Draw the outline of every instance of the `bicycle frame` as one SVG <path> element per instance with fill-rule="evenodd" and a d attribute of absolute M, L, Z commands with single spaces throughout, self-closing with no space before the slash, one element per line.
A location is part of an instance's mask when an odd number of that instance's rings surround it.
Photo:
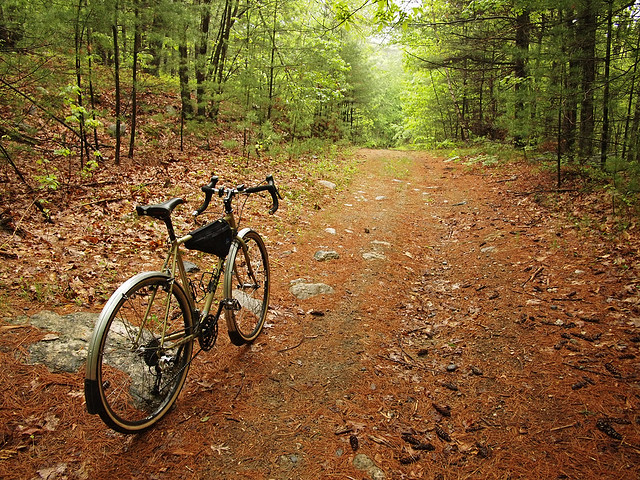
<path fill-rule="evenodd" d="M 169 275 L 170 281 L 169 289 L 172 289 L 176 278 L 176 267 L 179 280 L 185 292 L 195 324 L 195 330 L 186 337 L 177 332 L 169 336 L 165 336 L 167 322 L 170 308 L 170 303 L 166 305 L 163 323 L 163 332 L 160 344 L 164 347 L 164 342 L 180 338 L 175 347 L 199 337 L 201 320 L 209 315 L 220 280 L 226 258 L 219 258 L 212 277 L 208 283 L 207 290 L 202 311 L 197 310 L 197 303 L 191 288 L 187 288 L 190 284 L 179 247 L 193 237 L 187 235 L 171 242 L 169 251 L 165 260 L 161 271 Z M 238 241 L 242 249 L 246 248 L 241 237 L 237 235 L 237 227 L 233 211 L 229 209 L 222 218 L 230 224 L 234 237 L 234 241 Z M 216 316 L 217 321 L 224 307 L 229 305 L 230 299 L 224 298 L 220 302 Z M 149 311 L 147 311 L 144 318 L 146 323 Z M 149 309 L 153 301 L 154 294 L 149 304 Z M 166 298 L 171 299 L 171 294 Z M 142 328 L 138 335 L 142 334 Z"/>
<path fill-rule="evenodd" d="M 264 184 L 252 187 L 216 188 L 217 176 L 200 189 L 206 194 L 203 204 L 193 213 L 194 218 L 205 212 L 213 195 L 223 197 L 224 209 L 221 236 L 202 234 L 217 229 L 221 222 L 212 222 L 180 238 L 176 237 L 171 217 L 173 210 L 185 201 L 178 196 L 161 203 L 135 206 L 138 216 L 149 216 L 165 223 L 169 236 L 164 262 L 159 270 L 138 273 L 123 282 L 109 298 L 97 320 L 88 350 L 85 377 L 85 396 L 88 413 L 99 415 L 108 426 L 122 433 L 138 433 L 149 428 L 170 410 L 184 384 L 191 361 L 202 351 L 209 351 L 216 343 L 220 315 L 224 312 L 230 340 L 234 345 L 241 346 L 253 342 L 261 332 L 267 315 L 269 296 L 269 261 L 264 239 L 250 227 L 239 230 L 232 206 L 233 197 L 268 191 L 272 198 L 271 215 L 277 211 L 280 195 L 270 174 Z M 181 250 L 183 243 L 186 248 L 218 256 L 198 279 L 189 280 Z M 195 339 L 199 342 L 200 350 L 193 352 Z M 216 292 L 221 285 L 222 294 Z"/>

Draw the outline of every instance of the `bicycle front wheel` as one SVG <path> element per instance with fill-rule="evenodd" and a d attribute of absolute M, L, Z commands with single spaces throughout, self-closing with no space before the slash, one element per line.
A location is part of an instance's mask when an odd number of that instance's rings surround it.
<path fill-rule="evenodd" d="M 100 316 L 89 351 L 85 384 L 85 395 L 89 412 L 98 414 L 108 426 L 121 433 L 137 433 L 149 428 L 167 413 L 175 401 L 185 381 L 191 359 L 193 346 L 191 309 L 183 288 L 163 273 L 151 272 L 134 277 L 122 285 L 111 297 Z"/>
<path fill-rule="evenodd" d="M 270 283 L 269 264 L 266 247 L 260 235 L 253 230 L 245 229 L 239 233 L 232 245 L 225 264 L 224 285 L 224 295 L 226 299 L 231 299 L 231 304 L 226 307 L 225 313 L 230 338 L 233 344 L 240 345 L 253 342 L 261 332 L 264 324 L 268 308 Z"/>

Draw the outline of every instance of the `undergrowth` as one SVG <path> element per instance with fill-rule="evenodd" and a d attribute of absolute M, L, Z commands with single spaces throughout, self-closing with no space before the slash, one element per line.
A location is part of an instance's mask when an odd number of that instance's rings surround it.
<path fill-rule="evenodd" d="M 433 151 L 436 155 L 445 157 L 445 161 L 457 162 L 465 165 L 470 169 L 480 169 L 489 172 L 497 168 L 503 173 L 515 170 L 515 164 L 525 162 L 530 172 L 542 186 L 535 187 L 545 189 L 544 195 L 565 193 L 577 195 L 573 203 L 564 206 L 570 214 L 570 207 L 576 201 L 596 217 L 603 217 L 598 221 L 590 221 L 585 223 L 600 225 L 604 222 L 612 223 L 614 227 L 606 227 L 608 231 L 623 232 L 635 226 L 640 215 L 640 165 L 614 157 L 610 158 L 603 169 L 598 162 L 562 161 L 559 173 L 556 153 L 536 150 L 534 147 L 516 148 L 511 144 L 491 141 L 481 139 L 467 144 L 447 142 Z M 600 226 L 595 229 L 601 231 L 604 227 Z"/>

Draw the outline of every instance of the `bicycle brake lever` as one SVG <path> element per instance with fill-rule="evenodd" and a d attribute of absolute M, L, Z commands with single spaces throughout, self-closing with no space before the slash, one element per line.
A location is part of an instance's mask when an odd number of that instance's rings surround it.
<path fill-rule="evenodd" d="M 200 188 L 205 194 L 205 199 L 203 203 L 197 210 L 193 212 L 193 216 L 196 217 L 204 212 L 207 208 L 210 202 L 212 195 L 216 191 L 215 187 L 219 179 L 216 175 L 212 175 L 210 183 Z"/>

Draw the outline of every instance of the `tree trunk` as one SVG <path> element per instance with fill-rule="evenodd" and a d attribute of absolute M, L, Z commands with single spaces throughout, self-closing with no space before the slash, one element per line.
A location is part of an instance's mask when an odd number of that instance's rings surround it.
<path fill-rule="evenodd" d="M 630 135 L 631 141 L 630 149 L 630 153 L 629 157 L 631 161 L 635 161 L 636 163 L 640 163 L 640 100 L 636 95 L 636 100 Z"/>
<path fill-rule="evenodd" d="M 120 118 L 121 110 L 120 71 L 120 58 L 118 38 L 118 14 L 119 2 L 115 1 L 115 13 L 114 22 L 112 26 L 112 30 L 114 51 L 114 65 L 115 87 L 115 134 L 116 138 L 115 157 L 115 164 L 120 165 L 121 128 Z"/>
<path fill-rule="evenodd" d="M 443 140 L 448 138 L 447 129 L 447 123 L 445 120 L 443 112 L 444 108 L 441 104 L 439 98 L 432 71 L 430 69 L 429 72 L 432 87 L 434 92 L 434 96 L 436 101 L 436 105 L 440 116 L 441 123 L 443 130 Z"/>
<path fill-rule="evenodd" d="M 582 79 L 581 87 L 582 99 L 580 113 L 580 128 L 579 151 L 581 162 L 590 159 L 593 153 L 593 138 L 595 126 L 594 119 L 594 87 L 596 71 L 596 32 L 597 28 L 596 15 L 594 8 L 594 0 L 582 0 L 581 10 L 577 22 L 578 29 L 577 36 L 580 40 L 580 56 Z"/>
<path fill-rule="evenodd" d="M 613 0 L 608 0 L 607 21 L 607 43 L 605 61 L 604 86 L 603 99 L 603 119 L 601 143 L 601 168 L 604 169 L 606 165 L 610 135 L 609 128 L 609 113 L 610 91 L 610 73 L 611 55 L 612 33 Z"/>
<path fill-rule="evenodd" d="M 460 107 L 455 91 L 453 87 L 450 73 L 448 68 L 444 69 L 446 77 L 448 89 L 453 103 L 460 130 L 460 138 L 464 141 L 467 137 L 468 127 L 465 120 L 463 112 Z"/>
<path fill-rule="evenodd" d="M 579 62 L 577 58 L 578 42 L 576 37 L 575 16 L 573 10 L 567 13 L 566 23 L 568 35 L 567 41 L 563 42 L 563 53 L 569 57 L 568 73 L 564 77 L 563 81 L 565 94 L 563 104 L 561 144 L 558 147 L 561 153 L 573 156 L 575 147 L 575 142 L 577 122 L 578 94 Z M 569 48 L 564 47 L 565 43 Z"/>
<path fill-rule="evenodd" d="M 91 29 L 88 29 L 86 38 L 87 42 L 88 64 L 88 72 L 89 90 L 91 109 L 92 110 L 91 115 L 93 120 L 96 121 L 95 108 L 96 103 L 95 99 L 95 95 L 93 85 L 93 71 L 92 54 L 93 50 L 92 37 L 92 33 Z M 96 151 L 99 150 L 99 146 L 97 129 L 94 125 L 93 130 L 93 135 L 94 147 Z"/>
<path fill-rule="evenodd" d="M 157 77 L 160 75 L 160 66 L 162 62 L 163 53 L 163 42 L 156 38 L 150 38 L 148 41 L 148 48 L 151 58 L 148 63 L 149 67 L 145 71 Z M 152 31 L 157 32 L 162 30 L 162 26 L 157 14 L 154 13 L 151 29 Z"/>
<path fill-rule="evenodd" d="M 276 42 L 277 20 L 278 4 L 277 0 L 275 0 L 274 6 L 272 30 L 271 35 L 271 49 L 269 73 L 268 96 L 268 101 L 267 120 L 271 119 L 273 103 L 274 91 L 274 76 L 275 64 Z"/>
<path fill-rule="evenodd" d="M 83 0 L 78 0 L 76 13 L 74 39 L 75 41 L 75 65 L 76 81 L 78 89 L 77 100 L 78 107 L 83 107 L 82 80 L 81 53 L 83 32 L 80 24 L 80 20 L 82 9 Z M 85 151 L 88 158 L 88 151 L 85 128 L 85 121 L 84 114 L 80 111 L 79 116 L 80 152 L 80 169 L 84 168 Z"/>
<path fill-rule="evenodd" d="M 212 76 L 216 84 L 216 95 L 218 98 L 215 99 L 212 110 L 212 115 L 215 119 L 219 112 L 219 98 L 222 92 L 222 87 L 224 79 L 224 70 L 230 34 L 237 17 L 242 15 L 242 13 L 238 14 L 239 6 L 239 0 L 226 0 L 225 5 L 216 40 L 216 47 L 214 51 L 210 68 Z"/>
<path fill-rule="evenodd" d="M 526 65 L 528 54 L 530 40 L 529 36 L 530 24 L 530 15 L 529 11 L 525 9 L 522 13 L 517 16 L 516 21 L 515 44 L 516 48 L 514 65 L 515 85 L 515 120 L 516 126 L 514 138 L 514 144 L 518 147 L 523 147 L 526 142 L 524 133 L 526 120 L 525 109 L 525 98 L 527 95 L 526 81 L 527 77 Z"/>
<path fill-rule="evenodd" d="M 182 120 L 191 117 L 193 113 L 193 107 L 191 103 L 191 96 L 189 86 L 188 55 L 186 28 L 182 36 L 179 47 L 180 64 L 179 65 L 179 76 L 180 84 Z"/>
<path fill-rule="evenodd" d="M 207 102 L 205 96 L 206 62 L 208 50 L 209 36 L 209 31 L 211 20 L 211 13 L 210 4 L 211 0 L 203 0 L 200 25 L 200 33 L 199 44 L 195 51 L 196 56 L 195 61 L 196 94 L 197 108 L 197 113 L 198 117 L 204 117 L 206 113 L 206 106 Z"/>
<path fill-rule="evenodd" d="M 135 19 L 134 32 L 134 40 L 132 74 L 132 89 L 131 98 L 132 102 L 131 123 L 131 131 L 128 157 L 133 159 L 134 153 L 137 120 L 137 98 L 138 76 L 137 72 L 138 68 L 138 55 L 142 45 L 140 28 L 141 29 L 139 14 L 139 7 L 137 1 L 136 2 L 134 12 Z"/>

